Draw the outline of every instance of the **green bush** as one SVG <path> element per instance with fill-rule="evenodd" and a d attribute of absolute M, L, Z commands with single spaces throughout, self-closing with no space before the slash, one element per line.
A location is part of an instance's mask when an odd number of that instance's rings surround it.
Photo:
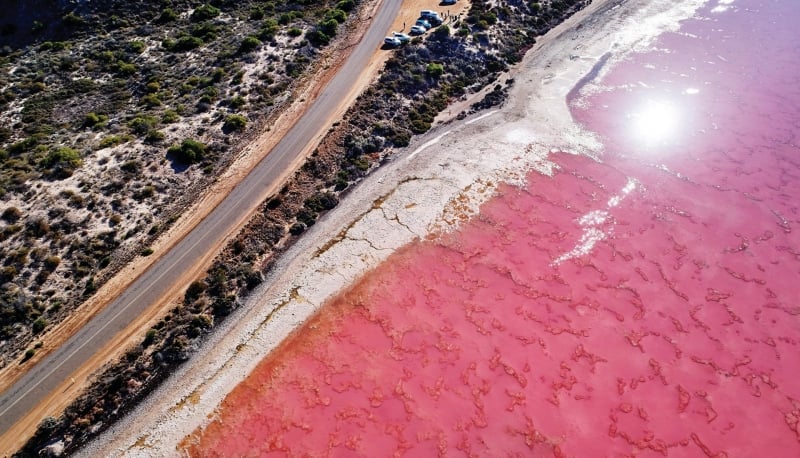
<path fill-rule="evenodd" d="M 201 24 L 194 26 L 191 31 L 191 36 L 197 37 L 201 39 L 205 42 L 209 42 L 215 40 L 219 32 L 218 28 L 213 24 L 209 22 L 206 22 Z"/>
<path fill-rule="evenodd" d="M 201 161 L 204 157 L 206 153 L 206 145 L 200 142 L 190 139 L 185 139 L 181 145 L 175 145 L 169 148 L 168 153 L 169 155 L 174 157 L 179 162 L 187 164 L 193 164 Z"/>
<path fill-rule="evenodd" d="M 158 107 L 163 104 L 157 94 L 150 93 L 141 98 L 141 102 L 145 105 L 150 108 Z"/>
<path fill-rule="evenodd" d="M 249 16 L 250 20 L 260 20 L 264 18 L 265 14 L 262 8 L 260 7 L 255 7 L 250 11 L 250 15 Z"/>
<path fill-rule="evenodd" d="M 344 10 L 336 9 L 332 9 L 327 12 L 325 16 L 327 20 L 335 20 L 338 24 L 342 24 L 346 21 L 347 15 Z"/>
<path fill-rule="evenodd" d="M 30 359 L 35 355 L 35 350 L 33 349 L 27 349 L 23 357 L 22 362 L 28 361 Z"/>
<path fill-rule="evenodd" d="M 444 24 L 436 28 L 433 33 L 433 37 L 438 40 L 443 40 L 450 36 L 450 29 L 448 25 Z"/>
<path fill-rule="evenodd" d="M 162 116 L 162 122 L 169 124 L 176 122 L 179 120 L 179 116 L 177 112 L 175 110 L 167 109 L 169 110 L 165 110 Z"/>
<path fill-rule="evenodd" d="M 73 27 L 79 26 L 84 24 L 84 19 L 77 15 L 73 11 L 61 17 L 65 25 Z"/>
<path fill-rule="evenodd" d="M 51 150 L 46 157 L 39 162 L 39 167 L 47 171 L 50 176 L 57 179 L 61 179 L 66 178 L 72 175 L 76 169 L 82 165 L 82 161 L 79 152 L 69 147 L 62 147 L 55 150 Z"/>
<path fill-rule="evenodd" d="M 195 9 L 192 13 L 190 17 L 192 22 L 200 22 L 208 20 L 214 18 L 220 14 L 220 10 L 212 5 L 207 4 L 203 4 Z"/>
<path fill-rule="evenodd" d="M 257 38 L 253 36 L 247 36 L 241 43 L 239 47 L 239 53 L 246 53 L 251 52 L 259 48 L 261 41 Z"/>
<path fill-rule="evenodd" d="M 128 135 L 122 135 L 120 136 L 116 135 L 112 135 L 103 138 L 99 143 L 99 148 L 101 149 L 116 146 L 127 142 L 131 140 L 131 137 Z"/>
<path fill-rule="evenodd" d="M 319 47 L 327 45 L 330 41 L 330 37 L 326 34 L 320 31 L 315 29 L 310 31 L 306 35 L 306 39 L 314 46 Z"/>
<path fill-rule="evenodd" d="M 114 71 L 119 75 L 124 76 L 130 76 L 136 73 L 137 69 L 135 65 L 131 63 L 121 62 L 117 62 L 114 67 Z"/>
<path fill-rule="evenodd" d="M 336 8 L 342 10 L 346 12 L 350 12 L 351 11 L 355 8 L 355 4 L 354 0 L 341 0 L 336 4 Z"/>
<path fill-rule="evenodd" d="M 301 35 L 302 35 L 302 30 L 299 28 L 295 27 L 291 27 L 287 32 L 289 36 L 293 37 L 297 37 Z"/>
<path fill-rule="evenodd" d="M 93 112 L 89 112 L 84 118 L 83 127 L 88 127 L 90 128 L 103 125 L 104 123 L 108 121 L 108 116 L 101 114 L 99 115 Z"/>
<path fill-rule="evenodd" d="M 246 103 L 245 99 L 241 96 L 236 95 L 238 96 L 233 97 L 228 103 L 228 107 L 229 106 L 234 109 L 239 109 L 245 105 Z"/>
<path fill-rule="evenodd" d="M 178 19 L 179 15 L 171 8 L 165 8 L 157 20 L 157 22 L 162 23 L 166 23 L 174 21 Z"/>
<path fill-rule="evenodd" d="M 164 42 L 164 46 L 169 50 L 175 52 L 186 52 L 197 48 L 203 45 L 204 43 L 202 39 L 194 36 L 185 35 L 180 37 L 179 37 L 177 41 L 170 41 L 168 40 Z"/>
<path fill-rule="evenodd" d="M 154 129 L 158 121 L 153 116 L 138 116 L 129 122 L 128 125 L 134 133 L 140 136 L 144 136 L 150 131 Z"/>
<path fill-rule="evenodd" d="M 444 73 L 444 69 L 442 64 L 436 63 L 431 63 L 426 66 L 426 75 L 436 78 L 440 77 Z"/>
<path fill-rule="evenodd" d="M 32 327 L 32 331 L 34 334 L 38 334 L 42 332 L 46 327 L 48 323 L 44 318 L 40 317 L 35 321 L 33 322 Z"/>
<path fill-rule="evenodd" d="M 245 117 L 241 115 L 235 114 L 226 117 L 224 122 L 223 129 L 226 131 L 238 131 L 243 129 L 246 127 L 247 121 Z"/>
<path fill-rule="evenodd" d="M 165 135 L 163 132 L 156 130 L 151 130 L 146 135 L 144 140 L 146 143 L 153 144 L 161 142 L 165 139 Z"/>
<path fill-rule="evenodd" d="M 321 32 L 330 37 L 336 37 L 337 30 L 339 23 L 336 19 L 330 18 L 319 23 L 318 27 Z"/>
<path fill-rule="evenodd" d="M 144 42 L 136 40 L 137 41 L 132 41 L 128 44 L 127 49 L 131 52 L 135 53 L 136 54 L 140 54 L 146 49 L 146 45 Z"/>

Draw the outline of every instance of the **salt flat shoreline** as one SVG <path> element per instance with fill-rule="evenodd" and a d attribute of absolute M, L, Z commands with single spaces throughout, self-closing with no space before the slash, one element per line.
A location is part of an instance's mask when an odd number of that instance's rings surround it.
<path fill-rule="evenodd" d="M 373 173 L 283 255 L 268 278 L 226 322 L 211 335 L 191 360 L 125 418 L 76 455 L 81 456 L 160 456 L 181 455 L 176 445 L 210 419 L 227 393 L 248 375 L 259 362 L 286 337 L 330 299 L 406 243 L 441 232 L 451 231 L 477 211 L 501 182 L 521 183 L 532 169 L 548 175 L 554 165 L 546 159 L 550 151 L 561 150 L 601 157 L 603 144 L 572 121 L 565 96 L 602 56 L 610 52 L 616 56 L 646 45 L 657 33 L 677 27 L 678 20 L 691 16 L 704 0 L 669 2 L 645 0 L 598 0 L 548 33 L 508 75 L 516 81 L 506 104 L 499 110 L 478 114 L 467 120 L 437 126 L 427 134 L 416 138 L 409 147 L 394 153 L 391 162 Z"/>

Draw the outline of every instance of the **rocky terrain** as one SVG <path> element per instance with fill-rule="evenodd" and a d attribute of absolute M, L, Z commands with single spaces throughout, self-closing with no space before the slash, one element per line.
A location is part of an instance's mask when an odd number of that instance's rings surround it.
<path fill-rule="evenodd" d="M 125 413 L 195 352 L 205 335 L 219 325 L 263 279 L 275 259 L 326 211 L 332 209 L 354 184 L 390 158 L 394 147 L 407 146 L 412 135 L 426 132 L 442 110 L 465 95 L 483 90 L 487 97 L 472 109 L 482 109 L 502 102 L 510 80 L 504 85 L 492 83 L 532 46 L 536 38 L 588 3 L 584 0 L 552 2 L 473 2 L 468 16 L 451 18 L 431 33 L 395 51 L 379 80 L 360 97 L 345 117 L 330 132 L 303 167 L 278 195 L 268 200 L 241 233 L 215 262 L 207 277 L 190 285 L 183 302 L 143 336 L 142 344 L 129 350 L 126 357 L 99 375 L 91 390 L 69 407 L 61 418 L 46 418 L 21 455 L 43 450 L 72 451 Z M 228 144 L 225 125 L 234 112 L 217 102 L 216 108 L 194 114 L 205 120 L 198 128 L 187 122 L 184 129 L 199 129 L 174 138 L 159 120 L 154 129 L 165 134 L 160 147 L 136 136 L 130 123 L 120 127 L 131 137 L 128 142 L 108 149 L 108 157 L 129 147 L 132 155 L 113 159 L 118 168 L 128 160 L 142 160 L 143 152 L 152 148 L 152 160 L 141 165 L 149 171 L 151 167 L 169 177 L 202 183 L 204 172 L 211 175 L 230 157 L 232 146 Z M 89 161 L 80 156 L 81 163 L 70 176 L 58 179 L 39 171 L 43 190 L 78 178 Z M 145 222 L 134 219 L 130 224 L 159 225 L 148 237 L 157 234 L 168 217 Z M 93 127 L 82 127 L 85 145 L 98 140 Z M 123 202 L 133 206 L 136 184 L 127 184 L 121 188 L 132 194 Z M 113 124 L 111 116 L 99 122 L 101 131 Z M 148 201 L 171 187 L 164 186 L 140 202 Z M 229 82 L 228 75 L 240 73 L 226 70 L 220 82 Z M 258 111 L 248 105 L 246 111 L 253 120 Z M 83 275 L 89 279 L 99 278 L 97 271 Z M 25 227 L 6 240 L 23 236 Z M 61 262 L 52 277 L 56 277 L 66 262 Z M 312 38 L 317 28 L 307 23 Z M 132 254 L 141 253 L 143 245 L 137 245 Z M 160 209 L 162 216 L 170 214 L 166 206 Z M 299 49 L 311 49 L 312 43 L 307 42 Z M 21 214 L 32 211 L 18 205 Z M 166 110 L 161 103 L 151 110 Z M 178 20 L 191 22 L 191 14 Z M 17 284 L 19 292 L 30 286 Z M 113 253 L 121 253 L 122 242 Z M 142 212 L 140 219 L 154 213 Z M 237 97 L 227 90 L 226 97 Z M 224 113 L 215 117 L 208 112 Z M 164 196 L 163 203 L 172 201 Z"/>

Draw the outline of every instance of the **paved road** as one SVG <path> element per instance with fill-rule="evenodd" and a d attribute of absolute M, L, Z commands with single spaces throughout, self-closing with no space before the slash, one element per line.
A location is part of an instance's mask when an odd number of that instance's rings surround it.
<path fill-rule="evenodd" d="M 266 191 L 297 158 L 307 145 L 318 140 L 313 138 L 335 111 L 342 97 L 350 91 L 382 40 L 400 8 L 401 0 L 384 0 L 372 20 L 370 27 L 345 64 L 297 123 L 276 146 L 224 200 L 178 244 L 158 261 L 114 301 L 64 344 L 34 367 L 14 385 L 0 395 L 0 436 L 27 412 L 45 398 L 98 350 L 111 343 L 112 339 L 152 303 L 173 288 L 185 286 L 175 284 L 181 273 L 200 260 L 208 248 L 212 247 L 234 229 L 235 222 L 260 204 Z"/>

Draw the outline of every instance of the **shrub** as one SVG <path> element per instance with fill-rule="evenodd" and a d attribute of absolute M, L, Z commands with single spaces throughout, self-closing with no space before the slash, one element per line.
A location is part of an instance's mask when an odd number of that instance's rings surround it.
<path fill-rule="evenodd" d="M 79 26 L 84 24 L 84 20 L 73 12 L 71 12 L 61 17 L 65 25 L 74 27 Z"/>
<path fill-rule="evenodd" d="M 153 249 L 148 247 L 142 250 L 141 255 L 146 257 L 152 255 L 154 251 Z"/>
<path fill-rule="evenodd" d="M 249 36 L 244 39 L 240 45 L 239 50 L 240 53 L 247 53 L 256 50 L 261 45 L 261 41 L 257 38 L 253 36 Z"/>
<path fill-rule="evenodd" d="M 141 136 L 145 135 L 153 129 L 154 129 L 157 123 L 156 119 L 150 116 L 138 116 L 129 122 L 129 126 L 137 135 Z"/>
<path fill-rule="evenodd" d="M 28 361 L 30 359 L 35 355 L 35 350 L 33 349 L 27 349 L 23 357 L 22 362 Z"/>
<path fill-rule="evenodd" d="M 161 142 L 165 139 L 165 135 L 163 132 L 156 130 L 151 130 L 146 135 L 144 140 L 146 143 L 153 144 Z"/>
<path fill-rule="evenodd" d="M 212 5 L 207 4 L 203 4 L 195 9 L 190 16 L 190 20 L 193 22 L 200 22 L 208 20 L 214 18 L 220 14 L 220 10 Z"/>
<path fill-rule="evenodd" d="M 178 161 L 187 164 L 192 164 L 201 161 L 204 157 L 206 153 L 206 145 L 200 142 L 190 139 L 185 139 L 181 145 L 175 145 L 169 148 L 168 154 L 174 157 Z"/>
<path fill-rule="evenodd" d="M 59 265 L 61 261 L 61 259 L 57 256 L 50 256 L 46 258 L 45 258 L 43 262 L 45 269 L 51 272 L 55 270 Z"/>
<path fill-rule="evenodd" d="M 194 26 L 191 30 L 191 35 L 197 37 L 201 39 L 205 42 L 209 42 L 214 40 L 217 38 L 218 30 L 217 26 L 209 22 L 207 22 Z"/>
<path fill-rule="evenodd" d="M 229 106 L 234 109 L 238 109 L 244 106 L 246 103 L 245 99 L 241 96 L 234 96 L 228 103 Z"/>
<path fill-rule="evenodd" d="M 179 116 L 177 112 L 173 110 L 165 110 L 165 111 L 162 116 L 162 122 L 168 124 L 176 122 L 179 120 Z"/>
<path fill-rule="evenodd" d="M 111 147 L 121 144 L 125 143 L 131 140 L 131 137 L 127 135 L 118 136 L 116 135 L 112 135 L 103 138 L 98 145 L 100 149 Z"/>
<path fill-rule="evenodd" d="M 175 52 L 185 52 L 199 47 L 203 45 L 204 43 L 202 39 L 194 36 L 185 35 L 180 37 L 177 41 L 171 42 L 165 42 L 165 47 L 169 50 Z"/>
<path fill-rule="evenodd" d="M 315 212 L 330 210 L 334 208 L 339 202 L 338 197 L 334 194 L 326 192 L 319 193 L 305 200 L 304 205 L 307 208 Z"/>
<path fill-rule="evenodd" d="M 26 234 L 32 237 L 37 238 L 42 237 L 50 232 L 50 226 L 44 218 L 35 218 L 35 219 L 28 221 L 26 225 Z"/>
<path fill-rule="evenodd" d="M 320 31 L 315 29 L 316 30 L 309 31 L 306 35 L 306 39 L 314 46 L 319 47 L 327 45 L 330 41 L 330 37 L 324 33 Z"/>
<path fill-rule="evenodd" d="M 179 15 L 171 8 L 165 8 L 157 20 L 157 22 L 162 23 L 166 23 L 174 21 L 178 19 Z"/>
<path fill-rule="evenodd" d="M 153 93 L 150 93 L 141 98 L 141 102 L 149 108 L 153 108 L 161 105 L 162 103 L 158 95 Z"/>
<path fill-rule="evenodd" d="M 48 323 L 44 318 L 40 317 L 32 323 L 32 331 L 34 334 L 38 334 L 42 332 L 46 327 Z"/>
<path fill-rule="evenodd" d="M 247 123 L 246 119 L 243 115 L 234 114 L 226 117 L 224 122 L 223 129 L 225 132 L 238 131 L 244 129 Z"/>
<path fill-rule="evenodd" d="M 79 152 L 69 147 L 62 147 L 55 150 L 51 150 L 49 154 L 38 163 L 40 167 L 48 171 L 51 177 L 58 179 L 66 178 L 72 175 L 76 169 L 82 165 L 82 161 Z"/>
<path fill-rule="evenodd" d="M 22 212 L 16 207 L 11 206 L 5 209 L 0 216 L 3 220 L 9 223 L 14 223 L 18 221 L 22 216 Z"/>
<path fill-rule="evenodd" d="M 355 4 L 354 0 L 341 0 L 336 4 L 336 8 L 340 10 L 342 10 L 346 12 L 349 12 L 353 10 L 355 6 Z"/>
<path fill-rule="evenodd" d="M 136 73 L 137 69 L 135 65 L 131 63 L 121 62 L 117 62 L 115 66 L 115 71 L 118 75 L 125 76 L 130 76 Z"/>
<path fill-rule="evenodd" d="M 34 20 L 30 29 L 31 33 L 35 35 L 40 33 L 44 31 L 46 27 L 43 23 L 37 20 Z"/>
<path fill-rule="evenodd" d="M 330 20 L 330 19 L 334 20 L 339 24 L 344 23 L 346 19 L 347 15 L 345 12 L 339 9 L 333 9 L 328 11 L 325 17 Z"/>
<path fill-rule="evenodd" d="M 442 64 L 436 63 L 431 63 L 426 66 L 426 75 L 436 78 L 440 77 L 444 73 L 444 69 Z"/>
<path fill-rule="evenodd" d="M 108 121 L 108 116 L 101 114 L 99 115 L 93 112 L 89 112 L 84 118 L 83 127 L 88 127 L 90 128 L 103 125 Z"/>
<path fill-rule="evenodd" d="M 258 37 L 259 38 L 264 41 L 271 41 L 274 37 L 275 33 L 279 30 L 279 26 L 278 22 L 271 18 L 264 21 L 264 25 L 259 32 Z"/>
<path fill-rule="evenodd" d="M 262 8 L 258 7 L 251 9 L 249 16 L 250 20 L 260 20 L 264 18 L 265 14 Z"/>
<path fill-rule="evenodd" d="M 315 223 L 318 216 L 317 212 L 304 207 L 299 210 L 296 216 L 297 220 L 302 223 L 307 227 L 313 226 Z"/>
<path fill-rule="evenodd" d="M 450 36 L 450 27 L 445 24 L 443 24 L 435 29 L 433 33 L 433 37 L 438 40 L 443 40 Z"/>
<path fill-rule="evenodd" d="M 296 27 L 291 27 L 287 32 L 289 36 L 293 37 L 297 37 L 301 35 L 302 34 L 302 30 Z"/>
<path fill-rule="evenodd" d="M 339 23 L 336 19 L 330 18 L 318 23 L 319 30 L 325 34 L 330 37 L 335 37 Z"/>
<path fill-rule="evenodd" d="M 136 40 L 130 42 L 127 47 L 129 51 L 137 54 L 141 54 L 146 48 L 146 44 L 145 43 L 141 41 Z"/>
<path fill-rule="evenodd" d="M 146 333 L 145 338 L 142 344 L 145 348 L 146 347 L 152 344 L 155 340 L 158 334 L 158 330 L 154 328 L 150 328 Z"/>
<path fill-rule="evenodd" d="M 16 278 L 18 271 L 16 267 L 12 265 L 0 268 L 0 283 L 5 283 L 10 282 Z"/>
<path fill-rule="evenodd" d="M 290 227 L 289 231 L 291 235 L 295 235 L 296 236 L 302 234 L 306 229 L 306 225 L 301 222 L 296 222 Z"/>

